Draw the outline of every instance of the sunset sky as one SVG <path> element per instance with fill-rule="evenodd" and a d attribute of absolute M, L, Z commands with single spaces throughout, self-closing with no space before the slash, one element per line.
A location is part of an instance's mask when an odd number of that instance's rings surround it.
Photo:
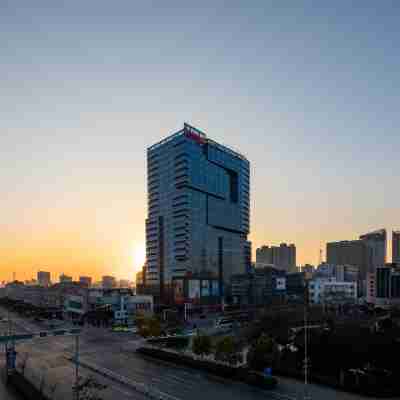
<path fill-rule="evenodd" d="M 240 150 L 251 161 L 251 237 L 253 249 L 262 244 L 296 243 L 298 251 L 298 264 L 318 262 L 319 251 L 327 241 L 354 238 L 368 230 L 400 228 L 399 135 L 400 74 L 400 5 L 396 2 L 362 1 L 358 2 L 338 1 L 204 1 L 4 0 L 0 2 L 0 147 L 1 155 L 0 280 L 11 280 L 13 270 L 19 280 L 35 276 L 38 269 L 51 270 L 53 280 L 62 272 L 74 275 L 88 274 L 98 278 L 105 273 L 132 280 L 143 259 L 146 206 L 146 147 L 181 128 L 186 121 L 206 132 L 211 138 Z"/>

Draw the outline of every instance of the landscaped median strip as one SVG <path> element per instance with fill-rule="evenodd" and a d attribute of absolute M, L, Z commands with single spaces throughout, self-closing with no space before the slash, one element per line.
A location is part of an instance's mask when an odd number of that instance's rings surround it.
<path fill-rule="evenodd" d="M 118 383 L 123 384 L 143 394 L 152 399 L 159 400 L 181 400 L 176 397 L 166 393 L 160 391 L 149 385 L 139 382 L 134 381 L 124 376 L 115 373 L 107 369 L 91 363 L 84 361 L 80 360 L 79 365 L 103 376 Z M 69 356 L 65 356 L 66 359 L 74 363 L 75 363 L 74 357 Z"/>

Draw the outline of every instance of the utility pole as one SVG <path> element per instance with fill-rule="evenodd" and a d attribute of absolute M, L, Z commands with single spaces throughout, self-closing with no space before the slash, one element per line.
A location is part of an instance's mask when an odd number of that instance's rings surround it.
<path fill-rule="evenodd" d="M 76 335 L 75 338 L 75 399 L 78 400 L 79 400 L 79 387 L 78 389 L 79 381 L 79 335 Z"/>
<path fill-rule="evenodd" d="M 304 306 L 304 347 L 305 351 L 304 366 L 304 400 L 310 400 L 311 398 L 308 393 L 308 379 L 309 381 L 308 372 L 308 366 L 309 368 L 308 361 L 308 316 L 308 286 L 307 282 L 305 287 Z"/>

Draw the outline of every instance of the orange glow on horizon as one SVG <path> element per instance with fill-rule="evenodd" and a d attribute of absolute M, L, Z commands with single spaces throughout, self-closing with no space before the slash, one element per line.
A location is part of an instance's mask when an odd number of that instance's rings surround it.
<path fill-rule="evenodd" d="M 139 244 L 141 245 L 135 245 L 134 249 L 133 254 L 134 267 L 136 271 L 139 271 L 143 265 L 145 261 L 145 255 L 146 257 L 145 249 L 145 245 L 143 244 Z"/>

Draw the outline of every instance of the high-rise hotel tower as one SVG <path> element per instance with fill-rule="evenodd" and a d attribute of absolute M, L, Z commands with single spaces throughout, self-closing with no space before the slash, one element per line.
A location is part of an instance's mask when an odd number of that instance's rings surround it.
<path fill-rule="evenodd" d="M 249 232 L 250 192 L 249 161 L 241 154 L 208 138 L 204 133 L 185 123 L 184 128 L 150 147 L 147 151 L 148 215 L 146 221 L 146 285 L 160 292 L 161 300 L 167 295 L 174 279 L 198 275 L 214 277 L 219 283 L 219 296 L 223 295 L 224 282 L 227 282 L 232 274 L 244 273 L 249 261 L 247 236 Z"/>

